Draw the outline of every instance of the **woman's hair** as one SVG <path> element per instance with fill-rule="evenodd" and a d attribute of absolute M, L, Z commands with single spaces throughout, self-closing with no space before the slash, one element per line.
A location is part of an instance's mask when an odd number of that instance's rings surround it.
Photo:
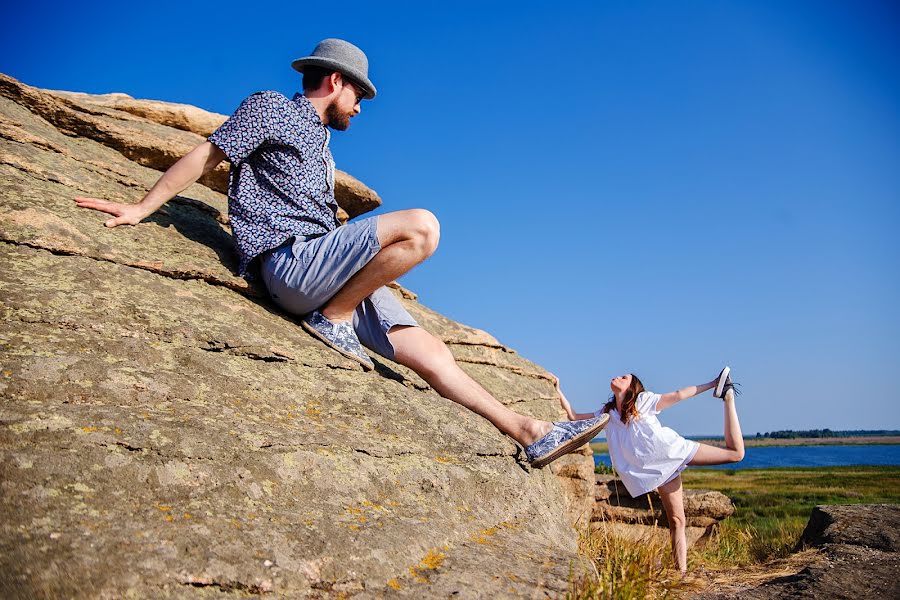
<path fill-rule="evenodd" d="M 639 414 L 636 406 L 636 402 L 639 394 L 645 391 L 643 384 L 635 374 L 631 374 L 632 378 L 629 387 L 625 390 L 622 403 L 621 418 L 622 422 L 626 424 L 633 418 L 638 418 Z M 612 409 L 616 408 L 616 402 L 614 394 L 602 409 L 603 413 L 609 413 Z"/>

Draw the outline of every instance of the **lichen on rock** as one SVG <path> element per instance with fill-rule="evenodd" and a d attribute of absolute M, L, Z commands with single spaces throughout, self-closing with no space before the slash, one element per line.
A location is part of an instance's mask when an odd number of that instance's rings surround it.
<path fill-rule="evenodd" d="M 0 74 L 0 304 L 3 324 L 0 341 L 0 596 L 8 598 L 44 596 L 147 597 L 192 597 L 224 592 L 281 597 L 482 595 L 492 597 L 564 594 L 571 569 L 580 569 L 574 522 L 586 523 L 592 498 L 592 462 L 588 451 L 565 458 L 551 469 L 529 470 L 517 446 L 483 419 L 439 395 L 410 370 L 380 358 L 371 374 L 323 346 L 237 274 L 220 172 L 204 179 L 136 227 L 103 228 L 103 214 L 77 208 L 71 198 L 83 195 L 135 202 L 167 167 L 200 139 L 217 119 L 140 100 L 46 92 Z M 396 288 L 397 297 L 424 326 L 446 341 L 464 369 L 513 409 L 550 420 L 562 417 L 549 374 L 485 332 L 456 323 L 422 305 L 410 291 Z M 360 182 L 341 176 L 346 193 L 339 201 L 352 217 L 375 207 L 377 196 Z"/>

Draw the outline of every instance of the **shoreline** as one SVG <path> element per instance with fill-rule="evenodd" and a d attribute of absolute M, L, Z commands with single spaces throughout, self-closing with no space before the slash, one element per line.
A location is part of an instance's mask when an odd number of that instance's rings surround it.
<path fill-rule="evenodd" d="M 857 445 L 893 445 L 900 444 L 900 436 L 849 436 L 845 437 L 811 438 L 744 438 L 745 447 L 772 447 L 805 446 Z M 688 439 L 724 448 L 724 439 L 693 437 Z"/>
<path fill-rule="evenodd" d="M 744 439 L 745 447 L 775 447 L 808 446 L 857 445 L 895 445 L 900 444 L 900 436 L 849 436 L 845 437 L 811 438 L 757 438 L 753 437 Z M 593 441 L 589 444 L 594 453 L 608 454 L 608 446 L 606 441 Z M 689 437 L 688 439 L 714 446 L 724 447 L 724 440 L 699 437 Z"/>

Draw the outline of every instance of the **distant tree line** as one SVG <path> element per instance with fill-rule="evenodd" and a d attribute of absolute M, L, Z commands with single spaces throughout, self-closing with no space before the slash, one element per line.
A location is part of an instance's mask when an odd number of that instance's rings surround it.
<path fill-rule="evenodd" d="M 896 436 L 900 435 L 900 431 L 896 430 L 859 430 L 835 431 L 827 429 L 803 430 L 782 430 L 755 434 L 757 438 L 791 439 L 796 438 L 820 438 L 843 437 L 866 437 L 889 436 Z"/>

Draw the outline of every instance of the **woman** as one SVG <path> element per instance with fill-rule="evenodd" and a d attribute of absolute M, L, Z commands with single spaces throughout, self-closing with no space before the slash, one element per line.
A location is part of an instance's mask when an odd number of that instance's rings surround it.
<path fill-rule="evenodd" d="M 664 506 L 669 526 L 675 564 L 683 575 L 687 568 L 687 549 L 681 473 L 688 465 L 705 466 L 740 462 L 744 456 L 744 444 L 735 406 L 735 388 L 730 376 L 730 368 L 726 366 L 714 381 L 661 395 L 646 391 L 638 377 L 633 374 L 622 375 L 611 380 L 612 397 L 603 407 L 594 413 L 581 414 L 575 413 L 556 382 L 562 405 L 572 420 L 608 413 L 610 418 L 606 433 L 612 464 L 631 496 L 636 497 L 656 489 Z M 714 388 L 713 396 L 724 400 L 724 424 L 725 449 L 685 439 L 673 430 L 662 426 L 656 415 L 683 400 Z"/>

